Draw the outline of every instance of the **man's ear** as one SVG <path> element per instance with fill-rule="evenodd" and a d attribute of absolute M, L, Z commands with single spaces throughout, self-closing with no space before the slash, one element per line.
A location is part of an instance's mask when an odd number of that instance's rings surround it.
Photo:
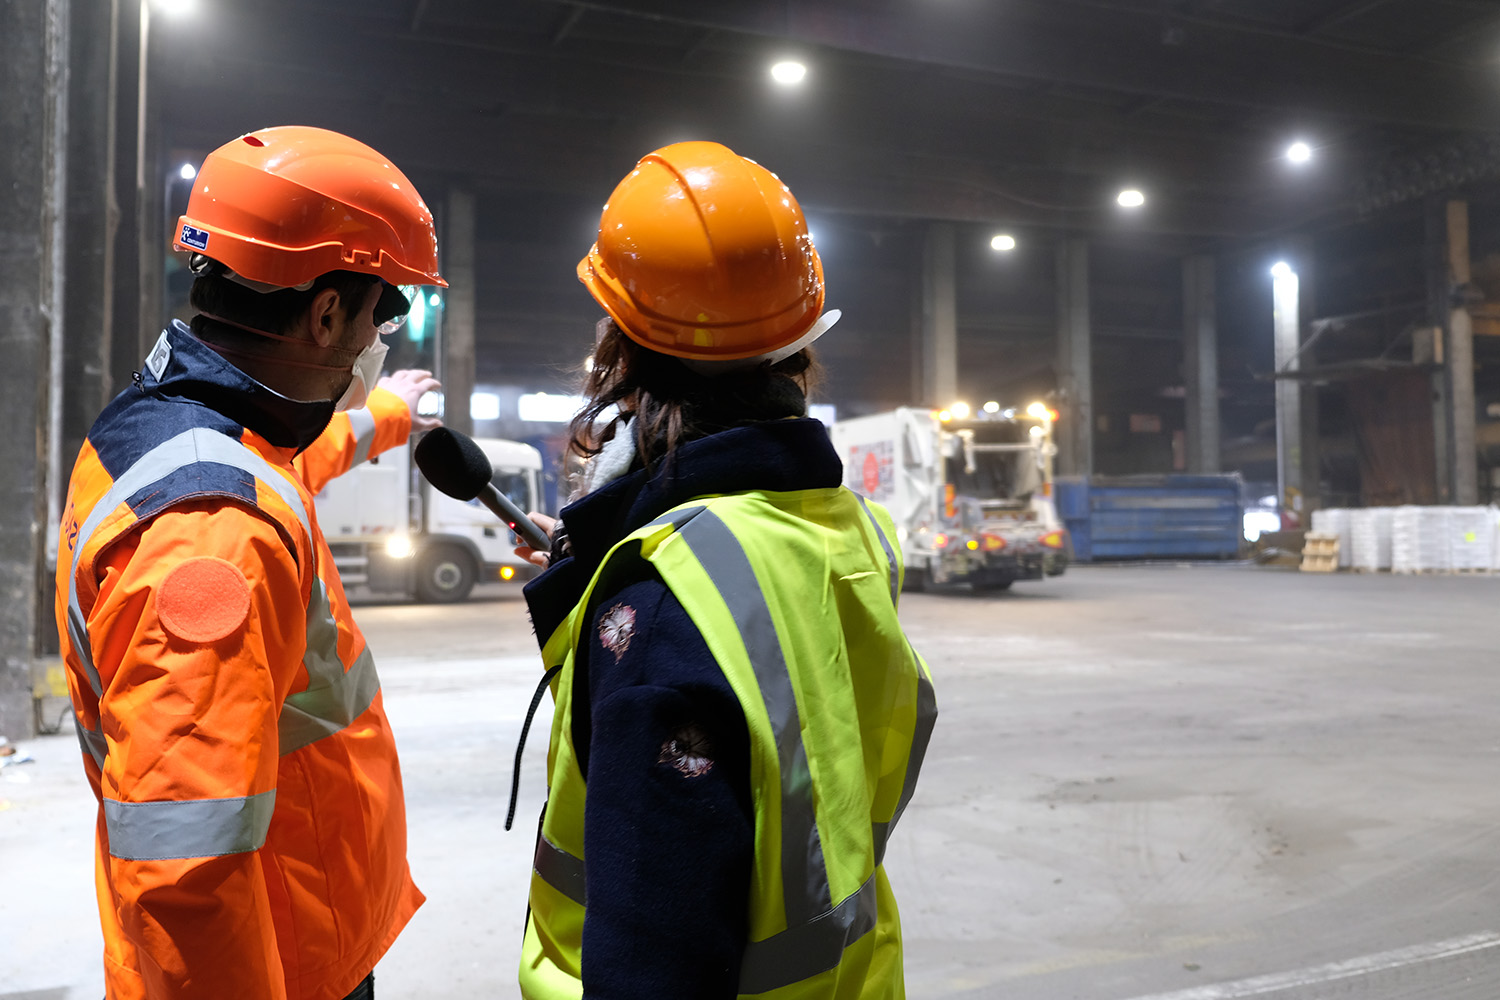
<path fill-rule="evenodd" d="M 339 324 L 338 317 L 341 310 L 341 300 L 337 289 L 329 287 L 318 292 L 303 314 L 301 323 L 310 339 L 322 347 L 328 347 L 333 344 L 338 333 Z"/>

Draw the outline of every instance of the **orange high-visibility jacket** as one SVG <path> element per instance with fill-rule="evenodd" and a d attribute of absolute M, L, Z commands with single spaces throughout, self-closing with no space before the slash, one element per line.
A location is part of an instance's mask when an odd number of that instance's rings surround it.
<path fill-rule="evenodd" d="M 290 401 L 253 382 L 178 325 L 162 335 L 134 385 L 114 400 L 95 423 L 74 467 L 62 522 L 56 609 L 85 769 L 98 799 L 96 872 L 108 1000 L 159 998 L 340 1000 L 367 975 L 424 899 L 408 873 L 402 780 L 376 673 L 316 519 L 312 496 L 331 478 L 409 437 L 410 415 L 401 398 L 383 389 L 370 394 L 368 409 L 337 415 L 305 451 L 271 444 L 297 425 L 316 427 L 331 405 Z"/>

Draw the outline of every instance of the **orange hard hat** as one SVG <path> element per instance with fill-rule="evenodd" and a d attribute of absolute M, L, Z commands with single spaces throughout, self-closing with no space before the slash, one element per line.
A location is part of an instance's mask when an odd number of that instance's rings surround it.
<path fill-rule="evenodd" d="M 670 355 L 706 362 L 758 357 L 799 342 L 818 322 L 824 302 L 823 271 L 801 210 L 790 190 L 773 173 L 717 143 L 696 141 L 673 144 L 646 155 L 615 189 L 603 210 L 596 243 L 578 266 L 578 277 L 626 335 L 643 346 Z"/>
<path fill-rule="evenodd" d="M 226 266 L 238 280 L 271 288 L 296 287 L 332 270 L 348 270 L 375 275 L 394 285 L 447 285 L 438 272 L 437 241 L 432 214 L 410 181 L 389 160 L 362 142 L 336 132 L 313 127 L 285 126 L 245 134 L 210 153 L 198 171 L 185 213 L 179 219 L 172 248 L 202 255 Z"/>

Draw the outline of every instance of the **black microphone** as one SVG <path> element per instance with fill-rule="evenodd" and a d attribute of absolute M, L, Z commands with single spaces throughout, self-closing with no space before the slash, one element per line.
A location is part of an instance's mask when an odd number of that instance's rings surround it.
<path fill-rule="evenodd" d="M 545 532 L 491 482 L 493 469 L 482 449 L 468 436 L 440 425 L 426 434 L 415 448 L 415 460 L 422 473 L 435 488 L 446 495 L 465 502 L 477 499 L 503 521 L 532 548 L 545 552 L 550 551 L 551 542 Z"/>

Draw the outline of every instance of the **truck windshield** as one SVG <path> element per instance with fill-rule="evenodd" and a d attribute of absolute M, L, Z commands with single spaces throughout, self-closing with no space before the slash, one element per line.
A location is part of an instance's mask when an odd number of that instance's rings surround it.
<path fill-rule="evenodd" d="M 525 511 L 536 509 L 531 496 L 529 478 L 525 470 L 502 470 L 494 471 L 491 482 L 495 487 Z"/>

